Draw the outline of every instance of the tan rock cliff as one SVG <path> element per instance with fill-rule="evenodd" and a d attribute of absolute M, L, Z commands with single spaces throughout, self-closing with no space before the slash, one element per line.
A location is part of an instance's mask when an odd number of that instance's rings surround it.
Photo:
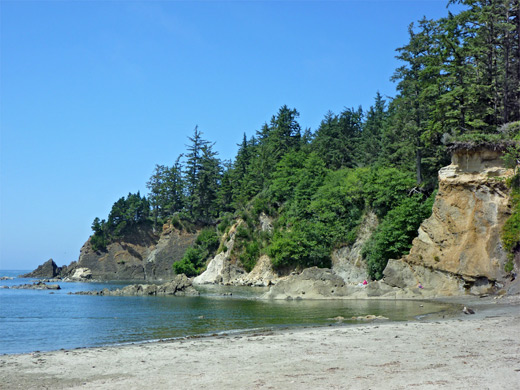
<path fill-rule="evenodd" d="M 441 169 L 439 173 L 439 189 L 434 203 L 432 216 L 423 222 L 409 254 L 400 260 L 390 260 L 384 272 L 384 282 L 391 286 L 414 290 L 416 294 L 424 296 L 442 296 L 469 293 L 479 294 L 495 292 L 502 287 L 505 278 L 504 267 L 506 256 L 500 241 L 501 229 L 511 212 L 510 207 L 509 191 L 504 180 L 513 175 L 513 170 L 505 167 L 499 151 L 481 149 L 472 151 L 460 150 L 453 153 L 451 165 Z M 415 288 L 420 284 L 422 289 Z"/>

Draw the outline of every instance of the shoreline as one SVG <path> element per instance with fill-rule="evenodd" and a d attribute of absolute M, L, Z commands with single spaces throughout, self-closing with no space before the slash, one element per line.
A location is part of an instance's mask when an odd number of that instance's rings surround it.
<path fill-rule="evenodd" d="M 272 388 L 276 389 L 335 388 L 384 388 L 389 389 L 422 388 L 515 388 L 520 382 L 520 296 L 498 299 L 447 299 L 456 304 L 469 304 L 477 310 L 475 315 L 460 315 L 453 318 L 431 318 L 402 322 L 375 322 L 364 324 L 344 324 L 340 325 L 197 337 L 123 345 L 0 356 L 0 388 L 15 389 L 58 388 L 62 389 L 85 388 L 90 389 L 137 388 L 215 389 Z"/>

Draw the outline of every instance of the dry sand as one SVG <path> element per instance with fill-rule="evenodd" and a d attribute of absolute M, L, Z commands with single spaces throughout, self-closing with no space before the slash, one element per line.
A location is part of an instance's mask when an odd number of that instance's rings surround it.
<path fill-rule="evenodd" d="M 477 306 L 477 314 L 448 319 L 434 319 L 401 323 L 380 322 L 353 326 L 349 325 L 291 330 L 259 334 L 246 334 L 100 348 L 0 356 L 0 389 L 55 389 L 70 388 L 93 389 L 440 389 L 520 389 L 520 307 L 516 298 L 505 305 L 494 305 L 487 309 Z"/>

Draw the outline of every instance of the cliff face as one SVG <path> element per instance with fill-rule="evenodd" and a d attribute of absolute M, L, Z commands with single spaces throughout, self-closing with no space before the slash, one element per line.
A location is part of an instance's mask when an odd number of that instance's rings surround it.
<path fill-rule="evenodd" d="M 478 150 L 474 151 L 455 151 L 452 157 L 452 164 L 439 171 L 439 189 L 433 208 L 432 216 L 420 225 L 418 237 L 414 240 L 410 254 L 401 259 L 389 261 L 384 273 L 384 282 L 392 286 L 413 290 L 420 295 L 433 296 L 458 295 L 465 293 L 481 294 L 494 292 L 501 288 L 505 279 L 504 265 L 507 257 L 501 245 L 500 237 L 502 228 L 511 212 L 510 207 L 509 190 L 505 184 L 505 179 L 513 175 L 513 170 L 504 167 L 500 152 L 489 150 Z"/>
<path fill-rule="evenodd" d="M 90 239 L 85 243 L 81 249 L 78 261 L 71 264 L 67 270 L 68 277 L 73 276 L 77 269 L 89 269 L 92 279 L 105 280 L 168 280 L 173 278 L 174 274 L 172 268 L 173 262 L 181 259 L 187 248 L 193 244 L 197 234 L 184 233 L 174 229 L 169 225 L 165 225 L 161 234 L 157 236 L 149 225 L 137 229 L 119 241 L 108 245 L 106 251 L 94 251 L 91 246 Z"/>
<path fill-rule="evenodd" d="M 273 269 L 270 258 L 266 255 L 262 255 L 258 260 L 254 268 L 248 273 L 238 261 L 233 258 L 232 254 L 235 243 L 235 238 L 237 229 L 244 221 L 238 220 L 230 229 L 227 235 L 227 240 L 223 243 L 226 250 L 218 254 L 208 263 L 206 271 L 194 279 L 194 284 L 217 284 L 247 286 L 268 286 L 272 284 L 276 284 L 280 278 Z M 273 229 L 271 219 L 262 213 L 260 216 L 260 229 L 265 232 Z"/>
<path fill-rule="evenodd" d="M 369 278 L 366 263 L 362 256 L 362 248 L 377 228 L 378 222 L 377 216 L 372 212 L 368 212 L 364 217 L 359 227 L 357 238 L 353 245 L 342 247 L 332 252 L 332 271 L 339 276 L 348 284 L 357 284 Z"/>

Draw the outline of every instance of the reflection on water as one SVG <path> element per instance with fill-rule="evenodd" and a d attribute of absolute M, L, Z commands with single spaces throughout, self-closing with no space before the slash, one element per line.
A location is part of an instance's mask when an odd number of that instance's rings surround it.
<path fill-rule="evenodd" d="M 211 286 L 201 288 L 201 297 L 116 297 L 71 295 L 67 293 L 89 289 L 100 290 L 108 284 L 60 283 L 62 289 L 53 293 L 45 291 L 0 289 L 0 353 L 15 353 L 83 347 L 161 339 L 253 329 L 335 324 L 334 317 L 350 318 L 369 314 L 385 316 L 394 321 L 408 320 L 420 315 L 445 310 L 448 305 L 430 302 L 382 300 L 268 301 L 255 299 L 266 289 Z M 9 285 L 27 283 L 27 279 L 19 279 L 12 281 L 1 281 L 0 285 Z M 117 287 L 110 283 L 109 288 Z"/>

